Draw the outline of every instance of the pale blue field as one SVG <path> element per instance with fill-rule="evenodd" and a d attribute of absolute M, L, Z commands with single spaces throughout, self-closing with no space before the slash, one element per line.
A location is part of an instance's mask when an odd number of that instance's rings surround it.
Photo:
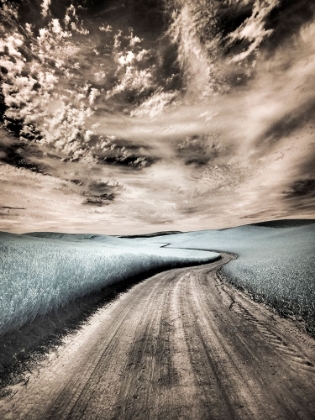
<path fill-rule="evenodd" d="M 104 287 L 137 275 L 167 268 L 210 262 L 220 257 L 218 254 L 201 251 L 192 251 L 162 248 L 154 244 L 136 244 L 126 240 L 108 236 L 86 235 L 35 234 L 39 237 L 24 235 L 13 235 L 0 233 L 0 333 L 15 329 L 32 320 L 38 315 L 43 315 L 64 305 L 70 301 L 96 291 Z"/>
<path fill-rule="evenodd" d="M 249 225 L 232 229 L 220 230 L 214 230 L 186 233 L 151 239 L 151 241 L 170 243 L 168 247 L 223 251 L 237 254 L 238 258 L 225 266 L 222 271 L 231 283 L 252 293 L 254 297 L 272 305 L 281 313 L 285 315 L 298 315 L 306 320 L 308 331 L 315 333 L 315 222 L 304 226 L 288 227 L 270 227 Z"/>

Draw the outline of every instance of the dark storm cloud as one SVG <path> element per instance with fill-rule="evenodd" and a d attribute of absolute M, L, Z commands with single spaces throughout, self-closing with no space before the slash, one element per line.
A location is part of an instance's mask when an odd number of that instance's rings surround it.
<path fill-rule="evenodd" d="M 121 189 L 121 186 L 118 184 L 110 184 L 109 182 L 97 181 L 93 181 L 88 184 L 86 190 L 82 193 L 86 198 L 83 204 L 87 205 L 96 206 L 100 207 L 105 205 L 105 206 L 114 201 L 118 193 Z"/>
<path fill-rule="evenodd" d="M 96 151 L 95 158 L 98 162 L 102 164 L 115 165 L 127 168 L 139 170 L 150 166 L 157 162 L 159 159 L 151 154 L 150 147 L 143 144 L 139 144 L 122 138 L 113 137 L 107 138 L 105 147 Z"/>
<path fill-rule="evenodd" d="M 300 199 L 314 198 L 315 196 L 315 179 L 303 179 L 305 180 L 300 180 L 294 181 L 292 185 L 285 191 L 284 192 L 286 198 L 302 198 Z"/>
<path fill-rule="evenodd" d="M 89 192 L 93 193 L 93 194 L 101 196 L 105 196 L 106 195 L 111 196 L 118 191 L 119 191 L 120 187 L 119 184 L 110 184 L 109 182 L 97 181 L 93 181 L 88 184 L 88 188 Z"/>
<path fill-rule="evenodd" d="M 11 165 L 17 168 L 23 168 L 31 171 L 37 173 L 45 174 L 47 168 L 43 165 L 33 162 L 34 155 L 38 154 L 41 155 L 41 152 L 32 147 L 29 149 L 25 143 L 15 142 L 11 144 L 0 144 L 0 161 L 9 165 Z"/>
<path fill-rule="evenodd" d="M 113 193 L 108 194 L 96 195 L 88 194 L 88 198 L 82 203 L 86 205 L 97 206 L 102 206 L 110 204 L 108 203 L 114 200 L 115 196 Z"/>
<path fill-rule="evenodd" d="M 301 212 L 302 211 L 311 215 L 314 215 L 315 205 L 315 179 L 308 178 L 310 179 L 302 179 L 294 181 L 283 193 L 284 195 L 284 200 L 287 204 L 288 214 L 293 213 L 297 211 Z"/>
<path fill-rule="evenodd" d="M 100 160 L 102 163 L 112 165 L 116 165 L 128 168 L 140 169 L 151 166 L 155 161 L 156 163 L 156 159 L 149 157 L 133 155 L 133 154 L 127 156 L 123 155 L 115 154 L 115 156 L 107 156 Z"/>

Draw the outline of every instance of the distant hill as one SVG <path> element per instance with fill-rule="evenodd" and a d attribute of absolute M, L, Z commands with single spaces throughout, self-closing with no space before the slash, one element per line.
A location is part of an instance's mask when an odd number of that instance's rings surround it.
<path fill-rule="evenodd" d="M 138 238 L 143 238 L 161 236 L 165 235 L 180 234 L 184 232 L 178 231 L 163 231 L 161 232 L 157 232 L 145 234 L 139 235 L 121 235 L 117 237 L 122 238 L 131 238 L 129 239 Z"/>
<path fill-rule="evenodd" d="M 251 224 L 253 226 L 258 226 L 274 228 L 287 228 L 298 227 L 313 224 L 315 223 L 315 219 L 279 219 L 281 220 L 277 220 L 262 222 Z"/>

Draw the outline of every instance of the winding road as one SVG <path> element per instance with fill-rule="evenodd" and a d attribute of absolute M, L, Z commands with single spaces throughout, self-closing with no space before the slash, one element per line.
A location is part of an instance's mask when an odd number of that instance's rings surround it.
<path fill-rule="evenodd" d="M 119 419 L 210 419 L 214 420 L 245 419 L 255 420 L 280 419 L 286 420 L 303 419 L 315 420 L 315 341 L 299 330 L 293 322 L 279 317 L 265 306 L 254 302 L 247 296 L 218 278 L 216 271 L 232 257 L 223 254 L 222 259 L 209 265 L 172 270 L 158 274 L 137 285 L 95 314 L 79 332 L 72 336 L 37 369 L 27 376 L 25 383 L 13 386 L 13 394 L 0 401 L 0 418 L 19 420 L 78 419 L 82 420 Z"/>

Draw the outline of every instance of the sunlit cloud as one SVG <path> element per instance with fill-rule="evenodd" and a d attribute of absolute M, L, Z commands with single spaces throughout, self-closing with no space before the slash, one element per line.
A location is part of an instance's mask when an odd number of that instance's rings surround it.
<path fill-rule="evenodd" d="M 46 17 L 48 15 L 50 6 L 51 4 L 51 0 L 43 0 L 42 4 L 41 5 L 42 13 L 43 17 Z"/>

